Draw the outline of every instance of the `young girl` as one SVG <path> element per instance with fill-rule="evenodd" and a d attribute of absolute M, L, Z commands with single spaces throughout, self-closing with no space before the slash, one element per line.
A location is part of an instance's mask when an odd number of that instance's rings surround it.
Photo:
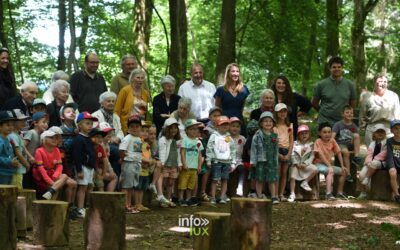
<path fill-rule="evenodd" d="M 248 136 L 246 141 L 243 147 L 243 151 L 242 158 L 245 171 L 245 180 L 249 179 L 250 185 L 244 185 L 244 194 L 248 196 L 250 198 L 255 198 L 257 197 L 255 187 L 255 168 L 251 168 L 250 163 L 251 146 L 253 137 L 256 132 L 259 128 L 258 122 L 253 119 L 248 122 L 247 127 L 247 134 Z M 246 182 L 243 184 L 247 184 Z"/>
<path fill-rule="evenodd" d="M 295 189 L 296 181 L 302 181 L 301 186 L 304 190 L 308 191 L 312 191 L 312 190 L 308 183 L 315 177 L 318 172 L 317 168 L 312 164 L 314 157 L 313 146 L 313 142 L 309 141 L 310 137 L 309 128 L 307 125 L 299 125 L 297 135 L 298 140 L 295 141 L 294 144 L 292 156 L 292 164 L 290 184 L 290 195 L 288 201 L 293 203 L 295 200 Z"/>
<path fill-rule="evenodd" d="M 170 200 L 174 189 L 174 185 L 175 181 L 178 177 L 178 169 L 180 170 L 182 166 L 181 159 L 179 152 L 179 146 L 181 137 L 179 131 L 179 123 L 175 118 L 171 117 L 165 121 L 162 136 L 159 140 L 158 144 L 159 146 L 159 155 L 161 164 L 163 169 L 161 178 L 166 190 L 166 194 L 167 202 L 164 197 L 159 198 L 160 203 L 166 203 L 166 201 L 171 208 L 177 206 Z"/>
<path fill-rule="evenodd" d="M 279 173 L 280 180 L 279 183 L 279 187 L 278 191 L 280 200 L 284 201 L 288 200 L 284 197 L 285 186 L 286 187 L 288 167 L 293 148 L 293 125 L 289 121 L 288 114 L 288 110 L 286 104 L 280 103 L 275 106 L 276 122 L 276 127 L 279 139 L 279 166 L 280 164 Z"/>
<path fill-rule="evenodd" d="M 365 160 L 364 165 L 359 175 L 359 179 L 361 184 L 360 187 L 360 194 L 358 199 L 366 199 L 367 195 L 366 191 L 369 189 L 370 183 L 371 178 L 376 171 L 380 169 L 385 168 L 386 164 L 387 149 L 386 142 L 386 127 L 382 124 L 376 124 L 372 129 L 373 132 L 372 137 L 373 140 L 368 147 L 367 156 Z"/>
<path fill-rule="evenodd" d="M 256 193 L 258 198 L 266 198 L 262 191 L 265 182 L 268 182 L 269 190 L 271 194 L 272 204 L 278 204 L 279 201 L 277 193 L 278 169 L 278 149 L 279 141 L 278 136 L 274 129 L 275 120 L 271 112 L 265 111 L 260 115 L 259 125 L 261 129 L 257 131 L 253 137 L 251 148 L 250 161 L 251 166 L 255 169 Z"/>
<path fill-rule="evenodd" d="M 236 195 L 240 196 L 244 195 L 243 194 L 244 170 L 242 158 L 244 144 L 246 143 L 246 139 L 244 136 L 240 135 L 241 126 L 242 124 L 240 120 L 236 117 L 231 117 L 230 120 L 230 126 L 229 130 L 231 137 L 232 137 L 236 147 L 236 160 L 235 169 L 233 169 L 229 179 L 232 184 L 237 183 L 237 187 L 233 187 L 236 189 L 234 191 Z M 230 184 L 229 184 L 230 187 L 232 185 Z"/>

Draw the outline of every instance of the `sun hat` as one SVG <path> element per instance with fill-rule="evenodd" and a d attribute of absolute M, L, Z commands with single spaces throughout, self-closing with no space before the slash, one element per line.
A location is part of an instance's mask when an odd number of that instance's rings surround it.
<path fill-rule="evenodd" d="M 259 121 L 260 124 L 261 122 L 264 118 L 268 118 L 272 119 L 275 124 L 275 119 L 272 113 L 268 111 L 264 111 L 261 115 Z"/>

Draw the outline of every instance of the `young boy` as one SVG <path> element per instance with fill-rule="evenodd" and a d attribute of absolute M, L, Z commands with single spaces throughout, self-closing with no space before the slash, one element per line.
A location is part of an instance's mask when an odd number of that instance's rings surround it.
<path fill-rule="evenodd" d="M 84 218 L 86 213 L 84 206 L 85 198 L 87 189 L 89 184 L 93 184 L 93 179 L 94 171 L 96 163 L 96 156 L 94 147 L 92 142 L 89 136 L 89 134 L 92 129 L 94 121 L 97 121 L 97 118 L 93 117 L 87 112 L 83 112 L 78 115 L 76 122 L 79 130 L 79 134 L 74 138 L 72 148 L 72 156 L 74 161 L 76 174 L 76 179 L 78 186 L 77 192 L 76 196 L 77 200 L 76 204 L 78 208 L 79 213 L 79 217 Z"/>
<path fill-rule="evenodd" d="M 11 184 L 12 178 L 13 176 L 21 165 L 16 157 L 12 146 L 7 136 L 12 132 L 13 121 L 15 119 L 11 111 L 0 111 L 0 184 L 9 185 Z"/>
<path fill-rule="evenodd" d="M 60 148 L 64 155 L 62 159 L 63 163 L 63 173 L 74 179 L 75 174 L 74 171 L 74 163 L 72 155 L 72 149 L 73 141 L 76 135 L 77 130 L 75 122 L 77 106 L 77 104 L 73 103 L 68 103 L 61 107 L 60 112 L 60 116 L 62 124 L 60 127 L 62 131 L 62 145 Z"/>
<path fill-rule="evenodd" d="M 230 200 L 226 195 L 227 188 L 227 184 L 231 170 L 235 168 L 236 160 L 236 149 L 235 144 L 233 140 L 228 131 L 230 122 L 229 118 L 225 116 L 221 116 L 217 121 L 217 131 L 211 135 L 207 145 L 206 155 L 208 159 L 206 159 L 208 168 L 211 168 L 212 179 L 211 190 L 211 197 L 210 201 L 212 204 L 216 204 L 215 194 L 216 192 L 216 186 L 218 181 L 221 181 L 221 194 L 220 203 L 225 204 Z"/>
<path fill-rule="evenodd" d="M 319 173 L 326 175 L 326 200 L 334 200 L 336 199 L 332 193 L 333 179 L 334 175 L 340 175 L 337 191 L 337 196 L 340 198 L 347 199 L 347 197 L 343 195 L 343 190 L 345 179 L 347 175 L 347 169 L 344 167 L 342 155 L 339 147 L 335 140 L 332 136 L 332 129 L 330 124 L 326 122 L 327 123 L 321 123 L 318 128 L 318 132 L 319 138 L 315 141 L 314 147 L 315 157 L 313 163 L 317 166 Z M 333 166 L 333 156 L 336 155 L 339 161 L 341 167 Z"/>
<path fill-rule="evenodd" d="M 133 192 L 133 188 L 139 184 L 139 177 L 141 169 L 142 155 L 142 141 L 140 137 L 141 133 L 141 120 L 139 116 L 133 116 L 128 119 L 128 135 L 126 135 L 122 141 L 119 146 L 120 154 L 120 158 L 122 162 L 120 182 L 122 191 L 126 193 L 126 213 L 138 213 L 139 211 L 135 208 L 131 206 L 131 199 Z"/>
<path fill-rule="evenodd" d="M 335 123 L 332 129 L 332 136 L 336 141 L 340 148 L 344 163 L 346 169 L 348 174 L 345 181 L 354 182 L 350 174 L 350 156 L 351 152 L 354 152 L 353 162 L 358 166 L 361 164 L 361 160 L 359 156 L 360 148 L 360 137 L 357 125 L 353 121 L 354 116 L 353 109 L 350 105 L 344 107 L 342 114 L 343 119 L 339 122 Z"/>
<path fill-rule="evenodd" d="M 400 169 L 400 120 L 393 120 L 390 124 L 391 132 L 395 135 L 387 140 L 387 156 L 386 160 L 387 168 L 389 169 L 390 181 L 391 186 L 392 190 L 393 200 L 400 204 L 400 195 L 398 189 L 397 174 Z"/>
<path fill-rule="evenodd" d="M 34 100 L 32 104 L 32 114 L 36 113 L 37 112 L 42 112 L 46 113 L 47 111 L 47 107 L 46 103 L 43 99 L 38 98 L 34 99 Z"/>

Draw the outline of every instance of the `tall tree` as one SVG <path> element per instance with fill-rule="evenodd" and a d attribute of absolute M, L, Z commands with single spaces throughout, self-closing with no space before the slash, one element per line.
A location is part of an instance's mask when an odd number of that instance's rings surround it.
<path fill-rule="evenodd" d="M 66 14 L 66 9 L 65 0 L 59 0 L 58 13 L 59 17 L 58 21 L 59 29 L 59 40 L 58 51 L 59 53 L 57 63 L 57 69 L 60 70 L 65 70 L 66 65 L 65 50 L 65 39 L 66 21 L 67 23 Z"/>
<path fill-rule="evenodd" d="M 5 19 L 4 14 L 4 2 L 2 1 L 0 1 L 0 38 L 1 46 L 5 47 L 9 47 L 8 46 L 7 36 L 4 28 Z"/>
<path fill-rule="evenodd" d="M 365 26 L 365 21 L 369 13 L 371 12 L 378 2 L 378 0 L 368 0 L 368 2 L 364 3 L 366 1 L 360 0 L 354 0 L 354 7 L 353 14 L 354 14 L 351 32 L 351 36 L 352 44 L 351 48 L 353 63 L 353 80 L 356 87 L 358 87 L 362 84 L 365 84 L 366 80 L 365 54 L 365 41 L 366 39 L 364 30 Z"/>
<path fill-rule="evenodd" d="M 74 4 L 74 0 L 68 0 L 68 20 L 70 32 L 70 45 L 69 49 L 68 66 L 68 71 L 71 75 L 73 71 L 74 72 L 79 70 L 78 62 L 77 61 L 75 55 L 77 43 L 76 33 L 75 28 L 75 17 Z"/>
<path fill-rule="evenodd" d="M 169 73 L 176 78 L 177 83 L 180 84 L 184 80 L 186 76 L 187 56 L 187 28 L 186 11 L 185 0 L 169 0 L 169 10 L 170 16 L 171 34 L 170 63 Z"/>
<path fill-rule="evenodd" d="M 24 81 L 24 76 L 22 68 L 21 58 L 19 49 L 18 40 L 16 32 L 15 24 L 12 12 L 13 7 L 10 2 L 10 0 L 7 0 L 8 10 L 9 17 L 9 21 L 11 28 L 11 33 L 13 40 L 14 44 L 15 54 L 18 72 L 20 76 L 21 82 L 22 84 Z"/>
<path fill-rule="evenodd" d="M 236 20 L 236 0 L 223 0 L 222 6 L 221 17 L 221 21 L 219 37 L 219 46 L 217 55 L 216 68 L 216 83 L 222 83 L 223 81 L 226 66 L 230 63 L 235 62 L 236 56 L 235 46 L 236 40 L 235 22 Z"/>
<path fill-rule="evenodd" d="M 86 40 L 88 32 L 89 26 L 89 21 L 90 9 L 89 0 L 81 0 L 79 1 L 78 2 L 78 6 L 81 10 L 81 17 L 82 21 L 80 26 L 81 28 L 81 33 L 77 40 L 80 55 L 85 55 L 86 53 Z"/>
<path fill-rule="evenodd" d="M 328 58 L 334 56 L 338 56 L 339 54 L 339 5 L 338 0 L 327 0 L 326 3 L 326 49 L 325 51 L 326 59 Z M 329 69 L 327 64 L 327 60 L 326 60 L 325 67 L 325 75 L 328 76 L 329 74 Z"/>
<path fill-rule="evenodd" d="M 134 10 L 135 12 L 134 35 L 135 33 L 135 44 L 138 50 L 138 54 L 139 58 L 138 59 L 142 68 L 147 69 L 148 61 L 148 56 L 150 36 L 151 29 L 152 13 L 152 0 L 135 0 Z"/>

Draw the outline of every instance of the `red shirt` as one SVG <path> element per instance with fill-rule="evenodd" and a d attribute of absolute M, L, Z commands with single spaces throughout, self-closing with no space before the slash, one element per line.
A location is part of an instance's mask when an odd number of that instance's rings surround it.
<path fill-rule="evenodd" d="M 35 152 L 36 167 L 37 167 L 42 177 L 48 185 L 52 185 L 54 181 L 54 180 L 58 179 L 61 173 L 63 168 L 61 159 L 61 155 L 59 150 L 56 146 L 52 151 L 52 152 L 47 151 L 44 147 L 39 147 Z"/>

